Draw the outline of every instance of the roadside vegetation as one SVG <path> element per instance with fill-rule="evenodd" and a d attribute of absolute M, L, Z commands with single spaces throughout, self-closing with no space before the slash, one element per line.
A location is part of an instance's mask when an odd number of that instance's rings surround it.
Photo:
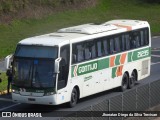
<path fill-rule="evenodd" d="M 3 94 L 4 94 L 4 92 L 7 88 L 7 83 L 8 85 L 7 78 L 7 77 L 5 73 L 3 72 L 0 76 L 0 77 L 2 80 L 2 82 L 0 84 L 0 95 Z"/>
<path fill-rule="evenodd" d="M 160 4 L 156 3 L 152 4 L 144 1 L 145 0 L 80 0 L 55 0 L 55 3 L 51 4 L 54 0 L 15 0 L 17 3 L 13 3 L 14 0 L 12 2 L 4 5 L 5 4 L 1 2 L 10 1 L 12 0 L 2 0 L 0 3 L 0 60 L 9 54 L 13 53 L 16 47 L 17 42 L 25 38 L 37 35 L 53 32 L 60 28 L 77 25 L 85 23 L 102 23 L 109 20 L 116 19 L 133 19 L 144 20 L 149 22 L 151 26 L 152 35 L 160 35 L 160 23 L 159 25 L 160 17 L 159 15 L 160 11 Z M 21 1 L 22 3 L 18 3 L 18 1 Z M 65 2 L 67 3 L 62 3 Z"/>
<path fill-rule="evenodd" d="M 64 11 L 70 9 L 78 9 L 76 10 L 82 9 L 91 5 L 95 3 L 96 3 L 97 0 L 61 0 L 0 0 L 0 21 L 4 23 L 9 23 L 15 19 L 23 19 L 36 18 L 38 19 L 42 17 L 45 17 L 51 14 Z"/>

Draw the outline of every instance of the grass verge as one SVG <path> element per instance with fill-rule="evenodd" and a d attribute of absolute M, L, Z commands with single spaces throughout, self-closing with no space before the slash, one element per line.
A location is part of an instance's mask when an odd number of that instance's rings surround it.
<path fill-rule="evenodd" d="M 0 76 L 0 77 L 2 80 L 2 82 L 0 84 L 0 94 L 7 89 L 7 85 L 8 83 L 6 74 L 3 72 Z"/>
<path fill-rule="evenodd" d="M 7 25 L 3 24 L 0 24 L 0 58 L 2 58 L 9 54 L 14 52 L 17 42 L 25 38 L 37 35 L 53 32 L 60 28 L 86 23 L 99 23 L 114 19 L 133 19 L 144 20 L 149 22 L 151 26 L 152 35 L 160 35 L 160 22 L 159 24 L 160 18 L 159 14 L 160 12 L 160 4 L 150 4 L 137 0 L 98 0 L 98 2 L 96 6 L 87 8 L 80 10 L 67 10 L 62 12 L 58 12 L 43 18 L 37 19 L 32 19 L 14 20 L 11 24 Z"/>

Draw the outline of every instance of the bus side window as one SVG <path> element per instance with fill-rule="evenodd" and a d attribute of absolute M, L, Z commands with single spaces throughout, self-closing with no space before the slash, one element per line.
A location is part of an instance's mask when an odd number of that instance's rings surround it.
<path fill-rule="evenodd" d="M 84 49 L 83 44 L 79 44 L 78 46 L 77 44 L 77 51 L 78 49 L 77 54 L 77 61 L 80 62 L 84 60 Z"/>
<path fill-rule="evenodd" d="M 130 36 L 130 44 L 132 49 L 136 48 L 136 43 L 135 34 L 133 32 Z"/>
<path fill-rule="evenodd" d="M 114 52 L 114 39 L 112 37 L 110 40 L 110 53 L 113 54 Z"/>
<path fill-rule="evenodd" d="M 141 46 L 144 46 L 144 31 L 142 30 L 140 31 L 141 41 Z"/>
<path fill-rule="evenodd" d="M 144 32 L 144 37 L 145 45 L 148 45 L 149 43 L 148 30 L 149 29 L 145 29 Z"/>
<path fill-rule="evenodd" d="M 136 39 L 135 37 L 136 41 L 136 47 L 140 47 L 141 45 L 140 32 L 138 30 L 136 33 Z"/>
<path fill-rule="evenodd" d="M 85 60 L 87 60 L 91 59 L 91 55 L 90 46 L 89 42 L 84 43 L 85 45 L 84 49 L 85 55 Z"/>
<path fill-rule="evenodd" d="M 132 48 L 136 48 L 140 47 L 140 37 L 139 32 L 135 31 L 137 32 L 133 32 L 132 34 L 131 41 L 131 46 Z"/>
<path fill-rule="evenodd" d="M 68 45 L 64 45 L 66 46 L 61 47 L 60 52 L 60 56 L 62 59 L 60 62 L 59 69 L 60 73 L 58 75 L 58 84 L 57 88 L 59 89 L 64 88 L 67 84 L 68 76 L 69 72 L 69 68 L 70 54 L 70 46 Z"/>
<path fill-rule="evenodd" d="M 102 50 L 102 41 L 98 40 L 100 41 L 97 41 L 97 47 L 98 53 L 98 57 L 101 57 L 103 55 Z"/>
<path fill-rule="evenodd" d="M 75 44 L 73 44 L 72 47 L 72 64 L 76 63 L 77 61 L 77 49 Z"/>
<path fill-rule="evenodd" d="M 119 37 L 115 37 L 114 41 L 115 40 L 114 44 L 115 42 L 115 52 L 120 52 L 121 51 L 120 48 L 120 38 Z"/>
<path fill-rule="evenodd" d="M 123 33 L 121 37 L 122 41 L 122 51 L 125 51 L 126 49 L 126 44 L 125 35 Z"/>
<path fill-rule="evenodd" d="M 108 45 L 109 47 L 108 42 L 106 38 L 104 41 L 103 39 L 103 45 L 104 51 L 104 55 L 108 55 L 109 54 L 109 50 Z"/>
<path fill-rule="evenodd" d="M 126 50 L 132 49 L 131 48 L 130 39 L 130 35 L 129 34 L 125 34 L 124 37 L 126 46 Z"/>
<path fill-rule="evenodd" d="M 97 57 L 96 54 L 96 48 L 95 41 L 93 41 L 89 44 L 91 44 L 91 49 L 90 47 L 91 51 L 91 56 L 92 58 L 96 58 Z"/>

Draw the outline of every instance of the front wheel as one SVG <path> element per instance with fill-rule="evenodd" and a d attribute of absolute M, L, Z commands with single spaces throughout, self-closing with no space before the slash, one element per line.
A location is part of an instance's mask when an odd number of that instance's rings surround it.
<path fill-rule="evenodd" d="M 71 95 L 71 99 L 69 103 L 69 107 L 73 107 L 77 104 L 78 100 L 78 93 L 76 89 L 74 88 L 72 91 Z"/>
<path fill-rule="evenodd" d="M 122 78 L 121 89 L 122 92 L 126 90 L 128 86 L 129 77 L 128 76 L 125 72 Z"/>

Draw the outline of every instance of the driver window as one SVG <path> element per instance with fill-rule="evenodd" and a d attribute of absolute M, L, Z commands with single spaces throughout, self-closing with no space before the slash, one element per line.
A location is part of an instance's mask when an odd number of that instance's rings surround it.
<path fill-rule="evenodd" d="M 64 45 L 66 46 L 61 47 L 60 52 L 60 57 L 63 59 L 60 61 L 59 68 L 60 73 L 58 75 L 58 84 L 57 88 L 59 89 L 64 88 L 67 84 L 68 76 L 69 72 L 69 68 L 70 54 L 70 46 L 68 45 Z"/>

